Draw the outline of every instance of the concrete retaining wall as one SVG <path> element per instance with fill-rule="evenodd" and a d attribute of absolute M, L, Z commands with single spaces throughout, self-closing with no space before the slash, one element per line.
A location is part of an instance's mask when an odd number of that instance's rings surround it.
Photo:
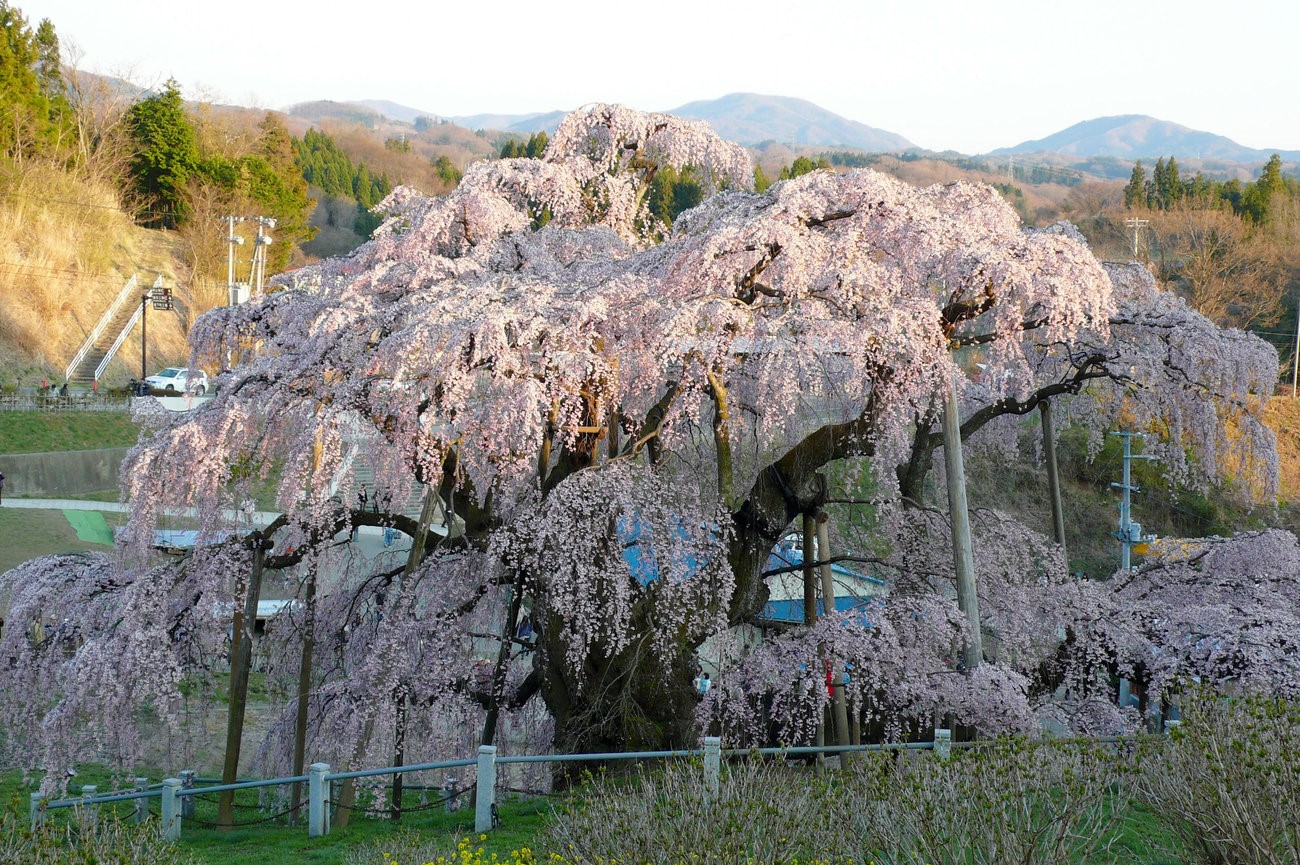
<path fill-rule="evenodd" d="M 45 498 L 60 498 L 117 489 L 119 482 L 119 468 L 130 448 L 114 448 L 93 450 L 20 454 L 0 454 L 0 471 L 5 475 L 4 496 L 27 496 Z"/>

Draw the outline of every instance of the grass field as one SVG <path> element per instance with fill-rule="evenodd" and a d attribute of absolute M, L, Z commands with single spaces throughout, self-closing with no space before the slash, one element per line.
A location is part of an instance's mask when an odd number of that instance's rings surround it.
<path fill-rule="evenodd" d="M 460 810 L 449 814 L 441 804 L 421 803 L 419 791 L 408 791 L 403 798 L 407 811 L 399 822 L 382 815 L 359 815 L 343 830 L 336 829 L 324 838 L 309 838 L 304 819 L 297 825 L 285 825 L 284 817 L 267 824 L 239 825 L 261 819 L 264 815 L 256 810 L 256 791 L 242 791 L 236 802 L 236 827 L 223 831 L 210 826 L 216 816 L 216 802 L 203 799 L 196 802 L 195 820 L 185 820 L 179 848 L 189 852 L 204 865 L 267 865 L 284 862 L 305 865 L 344 865 L 350 850 L 375 850 L 374 865 L 383 865 L 382 850 L 401 839 L 409 849 L 411 834 L 450 853 L 459 837 L 473 835 L 473 800 L 467 795 L 462 797 Z M 551 807 L 548 799 L 534 798 L 501 802 L 502 826 L 475 844 L 504 859 L 510 851 L 533 846 L 543 832 Z M 20 772 L 0 772 L 0 806 L 15 812 L 15 816 L 25 820 L 28 795 L 35 786 L 24 784 Z M 92 768 L 81 771 L 68 795 L 79 796 L 81 784 L 97 784 L 101 793 L 114 788 L 112 779 L 102 771 Z M 103 813 L 126 819 L 133 810 L 132 802 L 101 806 Z M 72 809 L 57 809 L 48 819 L 65 820 L 74 815 Z M 159 801 L 151 798 L 149 809 L 157 817 Z M 159 774 L 155 769 L 149 780 L 156 783 Z M 437 793 L 431 791 L 427 798 L 436 799 Z"/>
<path fill-rule="evenodd" d="M 55 552 L 83 550 L 112 550 L 111 546 L 81 540 L 61 510 L 42 510 L 19 508 L 0 508 L 0 538 L 5 539 L 0 545 L 0 574 L 30 559 Z M 119 525 L 127 516 L 121 513 L 103 512 L 104 520 L 110 528 Z"/>
<path fill-rule="evenodd" d="M 140 429 L 132 422 L 129 414 L 122 412 L 70 412 L 66 413 L 7 411 L 0 413 L 0 454 L 13 453 L 31 453 L 123 447 L 134 446 Z"/>

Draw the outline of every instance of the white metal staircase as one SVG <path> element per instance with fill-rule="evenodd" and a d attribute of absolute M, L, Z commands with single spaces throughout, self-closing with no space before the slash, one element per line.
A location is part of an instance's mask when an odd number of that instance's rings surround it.
<path fill-rule="evenodd" d="M 113 302 L 101 317 L 65 370 L 65 380 L 70 386 L 87 390 L 96 389 L 98 380 L 138 322 L 142 313 L 137 277 L 133 275 L 125 284 Z M 151 290 L 162 289 L 162 276 L 159 275 Z"/>

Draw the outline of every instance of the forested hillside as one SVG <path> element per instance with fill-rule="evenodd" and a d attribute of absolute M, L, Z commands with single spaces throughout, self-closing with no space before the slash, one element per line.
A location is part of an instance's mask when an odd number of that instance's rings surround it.
<path fill-rule="evenodd" d="M 64 64 L 54 22 L 30 23 L 18 7 L 0 0 L 0 106 L 6 119 L 0 131 L 0 387 L 60 380 L 67 361 L 132 274 L 147 286 L 160 276 L 176 297 L 176 311 L 154 314 L 149 322 L 150 364 L 180 363 L 186 356 L 185 332 L 204 310 L 227 301 L 228 215 L 274 219 L 266 266 L 266 277 L 322 256 L 344 253 L 363 242 L 379 219 L 368 210 L 399 182 L 436 194 L 453 188 L 464 165 L 445 155 L 417 153 L 403 134 L 380 138 L 363 126 L 329 123 L 324 131 L 280 113 L 185 101 L 180 85 L 173 80 L 151 90 L 81 72 Z M 139 373 L 137 352 L 131 362 L 119 360 L 106 371 L 105 384 L 121 383 Z M 249 282 L 252 242 L 236 248 L 235 279 Z M 235 231 L 251 242 L 251 228 L 238 223 Z"/>
<path fill-rule="evenodd" d="M 118 288 L 133 272 L 149 283 L 160 274 L 178 293 L 178 315 L 157 321 L 150 332 L 165 363 L 184 356 L 183 334 L 199 312 L 226 301 L 227 215 L 273 217 L 267 275 L 356 248 L 380 221 L 369 209 L 400 183 L 437 195 L 454 189 L 468 165 L 478 159 L 536 157 L 546 148 L 546 136 L 466 129 L 443 119 L 418 115 L 408 124 L 347 103 L 319 102 L 295 106 L 286 114 L 187 101 L 174 80 L 150 91 L 66 68 L 53 22 L 30 23 L 9 2 L 0 2 L 5 54 L 0 100 L 12 121 L 0 127 L 0 288 L 7 299 L 0 314 L 0 384 L 56 375 Z M 767 142 L 754 150 L 756 188 L 822 168 L 838 172 L 869 166 L 918 186 L 970 179 L 993 185 L 1028 224 L 1042 226 L 1064 218 L 1079 226 L 1101 258 L 1148 261 L 1161 280 L 1218 323 L 1251 328 L 1273 343 L 1288 365 L 1294 348 L 1296 298 L 1300 293 L 1300 194 L 1278 158 L 1238 173 L 1249 180 L 1185 176 L 1174 158 L 1133 166 L 1113 158 L 1059 166 L 1048 159 L 923 153 L 881 154 Z M 664 169 L 647 192 L 650 210 L 666 230 L 680 213 L 702 201 L 701 181 L 693 167 Z M 250 244 L 237 249 L 236 280 L 247 280 Z M 1109 179 L 1130 171 L 1129 184 Z"/>

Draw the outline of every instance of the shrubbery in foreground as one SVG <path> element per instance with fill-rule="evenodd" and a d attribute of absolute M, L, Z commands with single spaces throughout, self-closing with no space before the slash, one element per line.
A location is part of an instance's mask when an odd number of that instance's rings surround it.
<path fill-rule="evenodd" d="M 1300 705 L 1282 700 L 1254 697 L 1230 700 L 1205 693 L 1183 699 L 1182 722 L 1171 736 L 1171 746 L 1144 767 L 1139 784 L 1139 794 L 1181 840 L 1193 862 L 1208 865 L 1280 865 L 1300 862 L 1300 738 Z"/>
<path fill-rule="evenodd" d="M 156 823 L 139 826 L 108 818 L 93 821 L 82 819 L 66 824 L 59 824 L 52 820 L 35 830 L 30 827 L 25 813 L 20 813 L 20 804 L 15 797 L 9 808 L 0 813 L 0 863 L 7 865 L 137 865 L 198 865 L 197 861 L 183 848 L 162 841 Z"/>

